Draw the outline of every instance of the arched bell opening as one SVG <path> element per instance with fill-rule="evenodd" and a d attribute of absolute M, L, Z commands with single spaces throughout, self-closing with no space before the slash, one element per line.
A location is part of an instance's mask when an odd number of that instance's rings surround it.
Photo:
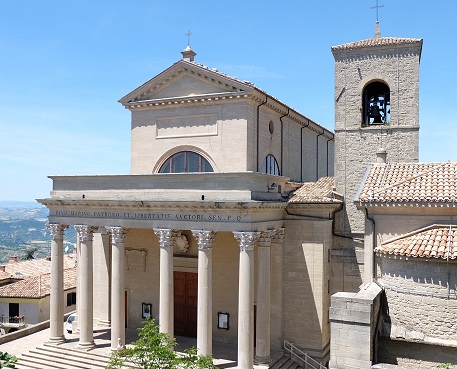
<path fill-rule="evenodd" d="M 363 90 L 363 126 L 379 125 L 390 124 L 390 89 L 385 83 L 377 81 L 369 84 Z"/>

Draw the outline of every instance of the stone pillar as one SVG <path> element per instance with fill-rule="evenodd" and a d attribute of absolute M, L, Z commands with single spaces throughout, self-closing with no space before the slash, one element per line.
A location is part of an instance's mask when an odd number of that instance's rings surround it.
<path fill-rule="evenodd" d="M 78 298 L 80 302 L 78 306 L 78 325 L 80 333 L 78 348 L 88 350 L 95 347 L 93 336 L 93 252 L 92 247 L 93 233 L 96 227 L 85 225 L 75 225 L 75 228 L 78 234 L 80 245 L 79 274 L 79 285 L 80 289 Z"/>
<path fill-rule="evenodd" d="M 124 279 L 125 263 L 124 259 L 125 253 L 125 237 L 127 229 L 120 227 L 109 227 L 112 235 L 112 265 L 111 316 L 111 350 L 117 350 L 119 344 L 125 347 L 125 294 Z"/>
<path fill-rule="evenodd" d="M 256 302 L 257 309 L 256 330 L 256 346 L 255 361 L 260 364 L 266 364 L 271 361 L 270 352 L 270 267 L 270 248 L 272 235 L 275 231 L 267 231 L 261 232 L 258 242 L 257 290 L 256 293 L 257 297 Z"/>
<path fill-rule="evenodd" d="M 197 238 L 198 244 L 198 301 L 197 324 L 197 346 L 198 354 L 203 355 L 212 355 L 212 246 L 215 234 L 213 231 L 192 231 L 193 235 Z"/>
<path fill-rule="evenodd" d="M 179 234 L 175 230 L 169 229 L 154 229 L 154 231 L 159 237 L 160 241 L 160 291 L 159 314 L 159 329 L 160 333 L 166 333 L 172 338 L 174 334 L 174 301 L 173 278 L 173 248 L 174 238 Z"/>
<path fill-rule="evenodd" d="M 51 245 L 51 275 L 50 298 L 50 334 L 49 341 L 52 343 L 60 343 L 65 342 L 64 329 L 64 282 L 63 247 L 64 230 L 69 226 L 60 224 L 48 224 L 47 227 L 50 231 L 52 240 Z"/>
<path fill-rule="evenodd" d="M 259 234 L 256 232 L 233 232 L 234 236 L 238 240 L 240 247 L 239 274 L 239 297 L 238 320 L 238 369 L 252 369 L 254 364 L 254 344 L 253 340 L 254 332 L 254 313 L 253 309 L 254 301 L 254 246 Z"/>
<path fill-rule="evenodd" d="M 270 250 L 271 269 L 270 284 L 270 332 L 273 332 L 273 335 L 270 335 L 270 346 L 271 350 L 279 351 L 283 349 L 283 339 L 282 335 L 283 329 L 282 323 L 283 309 L 282 300 L 283 302 L 283 251 L 284 227 L 276 230 L 274 235 L 272 235 Z"/>
<path fill-rule="evenodd" d="M 100 227 L 101 246 L 100 255 L 100 269 L 98 274 L 99 278 L 98 284 L 99 286 L 99 299 L 98 303 L 99 317 L 99 324 L 103 325 L 110 326 L 111 296 L 110 297 L 111 285 L 110 281 L 111 275 L 111 263 L 110 240 L 110 229 L 104 227 Z"/>

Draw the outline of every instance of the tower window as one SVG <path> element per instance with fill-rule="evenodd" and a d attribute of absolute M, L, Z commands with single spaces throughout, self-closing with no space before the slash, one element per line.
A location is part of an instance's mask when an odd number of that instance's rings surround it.
<path fill-rule="evenodd" d="M 390 89 L 384 82 L 372 82 L 365 87 L 363 91 L 363 120 L 364 126 L 381 125 L 390 123 Z"/>
<path fill-rule="evenodd" d="M 175 154 L 168 158 L 162 166 L 159 173 L 180 173 L 203 172 L 213 172 L 213 169 L 210 163 L 203 157 L 199 154 L 191 151 L 183 151 Z"/>
<path fill-rule="evenodd" d="M 280 172 L 278 163 L 276 159 L 273 155 L 269 154 L 265 159 L 262 165 L 262 167 L 261 172 L 264 173 L 274 175 L 280 175 Z"/>

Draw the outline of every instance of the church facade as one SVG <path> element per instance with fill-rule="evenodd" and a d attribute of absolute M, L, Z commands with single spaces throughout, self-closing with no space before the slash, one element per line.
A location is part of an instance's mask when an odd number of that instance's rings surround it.
<path fill-rule="evenodd" d="M 54 176 L 51 197 L 39 200 L 49 208 L 49 226 L 52 236 L 51 343 L 65 340 L 61 323 L 63 296 L 62 278 L 63 238 L 67 226 L 75 226 L 78 233 L 78 324 L 80 349 L 94 348 L 93 323 L 111 325 L 111 349 L 125 342 L 125 327 L 139 327 L 144 318 L 153 317 L 165 334 L 195 336 L 200 354 L 212 354 L 212 341 L 238 343 L 238 368 L 251 369 L 255 362 L 269 364 L 272 351 L 281 351 L 286 339 L 321 363 L 334 368 L 368 368 L 381 357 L 377 352 L 384 349 L 386 361 L 398 361 L 391 336 L 380 328 L 388 327 L 386 307 L 391 305 L 391 327 L 403 327 L 398 291 L 404 277 L 396 272 L 398 258 L 389 256 L 396 239 L 409 238 L 411 232 L 430 232 L 431 220 L 426 216 L 417 224 L 408 219 L 419 211 L 414 200 L 406 203 L 415 211 L 398 210 L 398 219 L 390 215 L 389 200 L 374 195 L 412 175 L 407 171 L 376 176 L 372 170 L 399 162 L 418 163 L 418 82 L 422 39 L 381 38 L 378 27 L 373 39 L 332 47 L 335 60 L 335 95 L 336 117 L 335 134 L 248 82 L 241 81 L 195 62 L 195 53 L 189 46 L 182 52 L 183 58 L 121 99 L 120 103 L 131 112 L 131 175 L 106 176 Z M 453 224 L 454 200 L 441 201 L 447 206 L 432 207 L 426 195 L 421 210 L 435 212 L 433 223 L 445 230 Z M 382 179 L 375 189 L 368 188 L 370 175 Z M 423 332 L 424 344 L 430 343 L 424 337 L 437 337 Z M 413 284 L 422 282 L 411 277 Z"/>

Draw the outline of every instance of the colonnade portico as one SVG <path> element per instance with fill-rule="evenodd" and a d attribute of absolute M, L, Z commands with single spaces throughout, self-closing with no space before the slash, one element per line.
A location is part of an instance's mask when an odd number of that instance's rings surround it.
<path fill-rule="evenodd" d="M 242 232 L 232 232 L 240 247 L 239 262 L 238 317 L 238 368 L 251 369 L 254 364 L 254 246 L 258 245 L 257 327 L 256 330 L 257 340 L 255 356 L 257 362 L 268 362 L 270 358 L 270 246 L 273 237 L 284 230 L 277 230 Z M 200 355 L 212 355 L 212 249 L 216 232 L 208 230 L 191 230 L 197 241 L 198 250 L 197 350 Z M 92 241 L 93 233 L 99 227 L 84 225 L 76 225 L 80 244 L 78 267 L 79 284 L 78 299 L 78 324 L 80 331 L 79 348 L 90 349 L 94 347 L 93 332 L 93 278 Z M 110 234 L 112 243 L 111 280 L 111 349 L 117 349 L 119 342 L 125 345 L 124 262 L 125 240 L 127 229 L 123 227 L 105 227 L 102 232 Z M 160 332 L 174 336 L 173 273 L 173 246 L 175 238 L 180 235 L 180 231 L 166 228 L 154 228 L 154 233 L 159 237 L 160 255 L 160 281 L 159 322 Z M 53 257 L 58 261 L 53 262 L 51 274 L 53 278 L 51 294 L 51 301 L 58 301 L 55 308 L 51 310 L 51 342 L 60 342 L 64 340 L 62 319 L 63 315 L 63 290 L 63 268 L 60 261 L 63 257 L 63 233 L 67 225 L 51 224 Z"/>

